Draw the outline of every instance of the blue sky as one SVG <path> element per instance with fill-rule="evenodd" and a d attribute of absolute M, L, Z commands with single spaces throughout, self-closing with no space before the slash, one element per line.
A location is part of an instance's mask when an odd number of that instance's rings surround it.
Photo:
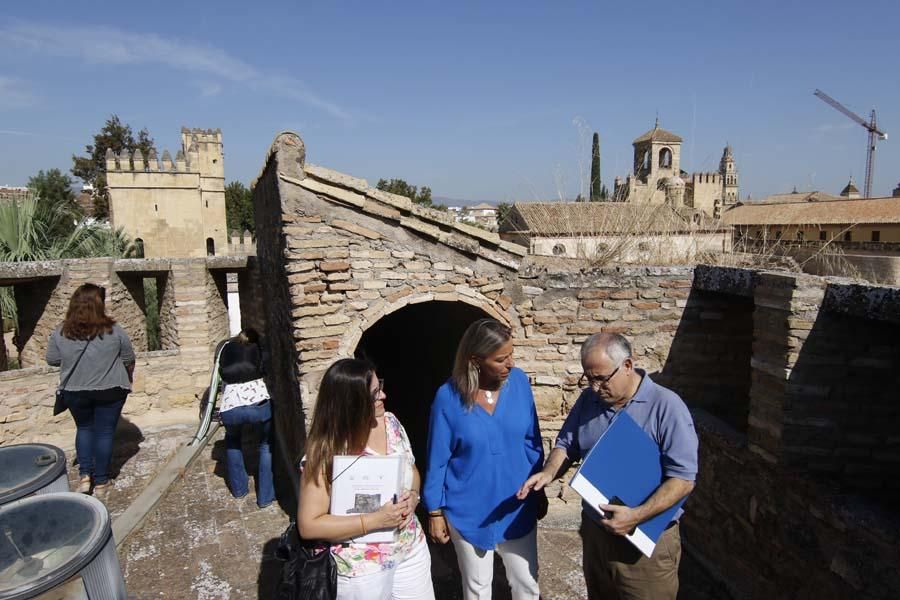
<path fill-rule="evenodd" d="M 33 0 L 0 7 L 0 185 L 20 185 L 40 169 L 70 169 L 72 153 L 79 153 L 112 112 L 136 128 L 148 127 L 159 149 L 178 149 L 180 126 L 223 129 L 226 178 L 247 183 L 257 175 L 274 134 L 289 128 L 304 137 L 308 161 L 370 180 L 395 177 L 432 188 L 435 195 L 472 201 L 511 201 L 575 197 L 588 177 L 592 131 L 600 132 L 604 182 L 629 172 L 633 139 L 651 127 L 658 112 L 662 126 L 684 137 L 682 165 L 687 171 L 715 170 L 725 142 L 733 144 L 741 177 L 741 197 L 815 188 L 837 194 L 852 173 L 861 186 L 865 164 L 866 131 L 812 95 L 819 87 L 864 117 L 873 106 L 891 139 L 878 145 L 874 193 L 887 196 L 900 179 L 900 53 L 895 42 L 900 3 L 889 1 L 807 1 L 555 2 L 380 2 L 370 1 L 292 2 L 80 3 Z"/>

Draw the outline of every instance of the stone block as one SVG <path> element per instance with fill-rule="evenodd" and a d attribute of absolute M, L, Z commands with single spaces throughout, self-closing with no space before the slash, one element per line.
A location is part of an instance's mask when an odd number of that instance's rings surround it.
<path fill-rule="evenodd" d="M 343 282 L 336 283 L 328 283 L 328 290 L 334 292 L 346 292 L 355 291 L 359 289 L 359 285 L 355 283 Z"/>
<path fill-rule="evenodd" d="M 383 289 L 387 287 L 387 282 L 382 280 L 372 280 L 370 281 L 364 281 L 362 286 L 364 290 L 372 290 Z"/>
<path fill-rule="evenodd" d="M 300 329 L 295 331 L 295 337 L 302 339 L 308 339 L 342 335 L 345 331 L 345 327 L 339 326 L 326 326 L 322 327 L 317 327 L 306 329 Z"/>
<path fill-rule="evenodd" d="M 641 310 L 654 310 L 660 308 L 660 303 L 658 302 L 638 301 L 636 300 L 631 302 L 632 307 Z"/>
<path fill-rule="evenodd" d="M 332 248 L 345 247 L 349 245 L 349 240 L 342 238 L 337 238 L 318 237 L 310 239 L 288 239 L 288 249 L 294 249 L 305 250 L 309 249 Z"/>
<path fill-rule="evenodd" d="M 319 264 L 319 270 L 327 273 L 336 272 L 348 271 L 351 266 L 350 262 L 344 261 L 324 261 Z"/>
<path fill-rule="evenodd" d="M 335 220 L 330 224 L 334 227 L 353 233 L 371 240 L 377 240 L 382 238 L 381 234 L 371 229 L 343 220 Z"/>
<path fill-rule="evenodd" d="M 409 275 L 405 272 L 395 271 L 386 270 L 381 272 L 377 275 L 380 279 L 385 280 L 405 280 L 409 279 Z"/>

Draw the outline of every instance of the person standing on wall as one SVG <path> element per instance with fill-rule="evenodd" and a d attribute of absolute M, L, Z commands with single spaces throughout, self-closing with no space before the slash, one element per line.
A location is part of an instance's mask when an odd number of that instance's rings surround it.
<path fill-rule="evenodd" d="M 264 356 L 261 347 L 259 334 L 253 328 L 245 328 L 224 346 L 219 359 L 219 373 L 225 385 L 220 404 L 220 419 L 226 430 L 225 436 L 227 480 L 232 495 L 239 499 L 249 494 L 249 479 L 244 464 L 242 446 L 242 433 L 245 425 L 254 426 L 258 437 L 258 467 L 256 501 L 260 509 L 269 506 L 275 500 L 272 465 L 271 441 L 272 431 L 272 409 L 270 397 L 264 379 Z"/>
<path fill-rule="evenodd" d="M 514 367 L 511 329 L 493 319 L 481 319 L 470 325 L 460 341 L 451 379 L 439 388 L 431 409 L 427 455 L 428 460 L 423 497 L 428 513 L 431 539 L 437 543 L 453 542 L 463 580 L 464 600 L 491 599 L 494 553 L 498 553 L 503 561 L 514 600 L 537 600 L 539 596 L 536 533 L 536 521 L 546 513 L 546 496 L 542 493 L 520 499 L 515 496 L 522 481 L 539 470 L 543 463 L 543 447 L 534 401 L 527 374 Z"/>
<path fill-rule="evenodd" d="M 76 453 L 79 466 L 80 481 L 77 490 L 82 493 L 93 493 L 100 495 L 106 492 L 110 484 L 109 468 L 111 463 L 114 433 L 132 383 L 135 363 L 135 355 L 128 335 L 105 311 L 105 289 L 88 282 L 78 287 L 71 297 L 65 320 L 50 334 L 46 354 L 46 362 L 52 366 L 60 366 L 60 378 L 64 401 L 76 424 Z"/>
<path fill-rule="evenodd" d="M 634 367 L 631 344 L 622 334 L 593 334 L 582 344 L 581 359 L 584 372 L 580 384 L 586 386 L 565 421 L 543 470 L 526 480 L 517 494 L 523 498 L 534 490 L 539 490 L 566 471 L 573 462 L 583 459 L 607 429 L 618 412 L 624 409 L 659 446 L 664 480 L 644 503 L 635 507 L 612 505 L 591 506 L 583 502 L 581 533 L 583 545 L 583 566 L 589 600 L 613 599 L 628 600 L 675 600 L 678 590 L 678 570 L 681 554 L 679 520 L 684 511 L 680 509 L 659 539 L 651 558 L 647 558 L 625 538 L 637 525 L 670 508 L 692 491 L 698 470 L 698 440 L 690 412 L 676 393 L 653 382 L 644 370 Z"/>

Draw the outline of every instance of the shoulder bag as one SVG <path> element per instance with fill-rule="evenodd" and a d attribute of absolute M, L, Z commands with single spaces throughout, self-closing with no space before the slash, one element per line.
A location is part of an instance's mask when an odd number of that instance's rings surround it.
<path fill-rule="evenodd" d="M 287 529 L 281 534 L 281 538 L 275 553 L 276 558 L 282 562 L 282 571 L 276 594 L 276 600 L 335 600 L 337 596 L 337 569 L 329 544 L 323 541 L 311 542 L 300 538 L 296 522 L 292 519 Z"/>
<path fill-rule="evenodd" d="M 68 408 L 65 402 L 64 393 L 64 388 L 67 383 L 76 369 L 87 348 L 91 340 L 89 339 L 81 352 L 72 369 L 57 389 L 55 395 L 55 400 L 53 414 L 55 416 L 67 410 Z"/>
<path fill-rule="evenodd" d="M 331 550 L 331 544 L 323 540 L 312 541 L 301 539 L 295 518 L 291 520 L 287 528 L 282 534 L 274 556 L 283 563 L 281 577 L 277 587 L 276 600 L 337 600 L 337 568 Z M 348 467 L 332 479 L 332 483 L 347 471 Z M 299 497 L 299 480 L 297 480 L 297 493 Z"/>

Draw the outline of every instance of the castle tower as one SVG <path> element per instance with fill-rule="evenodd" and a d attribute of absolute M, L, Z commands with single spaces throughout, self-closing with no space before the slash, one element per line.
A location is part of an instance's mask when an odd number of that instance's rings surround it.
<path fill-rule="evenodd" d="M 146 257 L 195 257 L 228 253 L 222 135 L 220 129 L 181 129 L 181 145 L 174 158 L 168 150 L 163 151 L 161 162 L 154 150 L 145 155 L 138 149 L 131 156 L 125 149 L 118 156 L 110 150 L 105 157 L 107 184 L 110 196 L 109 210 L 111 225 L 123 228 L 128 235 L 141 243 Z"/>
<path fill-rule="evenodd" d="M 199 164 L 191 164 L 191 170 L 200 173 L 202 177 L 224 179 L 222 135 L 220 129 L 189 129 L 183 126 L 181 130 L 182 148 L 184 153 L 190 157 L 195 145 L 199 160 Z"/>
<path fill-rule="evenodd" d="M 722 157 L 720 161 L 719 172 L 722 177 L 722 184 L 723 188 L 722 195 L 722 204 L 725 206 L 730 206 L 737 203 L 739 196 L 739 182 L 732 148 L 729 143 L 724 149 Z"/>

